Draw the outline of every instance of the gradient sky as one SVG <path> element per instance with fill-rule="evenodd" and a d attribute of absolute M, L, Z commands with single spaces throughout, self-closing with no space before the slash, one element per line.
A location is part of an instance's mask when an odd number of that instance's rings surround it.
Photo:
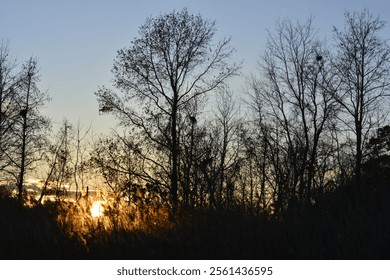
<path fill-rule="evenodd" d="M 123 0 L 70 0 L 64 1 L 44 0 L 0 0 L 0 40 L 8 40 L 11 54 L 20 64 L 32 56 L 38 59 L 41 77 L 40 90 L 47 90 L 52 99 L 45 110 L 46 114 L 51 116 L 57 124 L 65 117 L 75 124 L 79 119 L 84 126 L 93 123 L 95 133 L 116 126 L 113 118 L 106 116 L 99 116 L 96 98 L 94 93 L 100 85 L 110 86 L 113 77 L 111 73 L 112 64 L 118 49 L 129 46 L 130 42 L 137 34 L 139 26 L 143 24 L 148 16 L 153 16 L 187 7 L 190 13 L 200 14 L 206 18 L 216 20 L 218 30 L 217 37 L 232 36 L 232 46 L 237 49 L 235 56 L 237 62 L 243 61 L 243 77 L 255 68 L 256 62 L 264 47 L 267 29 L 273 30 L 276 21 L 287 17 L 304 21 L 311 15 L 314 16 L 314 25 L 321 35 L 330 39 L 332 35 L 332 26 L 342 27 L 344 20 L 343 14 L 345 10 L 353 11 L 367 8 L 387 22 L 390 22 L 390 1 L 386 0 L 324 0 L 320 1 L 312 0 L 241 0 L 237 1 L 227 0 L 214 1 L 210 0 L 142 0 L 137 1 Z M 233 89 L 244 88 L 245 77 L 234 81 Z M 383 34 L 385 38 L 390 38 L 390 27 L 388 24 Z"/>

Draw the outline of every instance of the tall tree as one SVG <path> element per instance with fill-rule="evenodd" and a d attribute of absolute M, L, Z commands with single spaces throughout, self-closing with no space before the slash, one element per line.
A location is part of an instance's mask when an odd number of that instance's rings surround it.
<path fill-rule="evenodd" d="M 9 160 L 13 163 L 11 172 L 17 181 L 18 193 L 19 200 L 22 200 L 22 192 L 26 173 L 34 167 L 34 163 L 41 160 L 47 140 L 47 133 L 50 126 L 50 120 L 41 114 L 40 110 L 49 99 L 45 92 L 41 92 L 37 86 L 39 80 L 37 62 L 35 59 L 30 58 L 22 67 L 21 75 L 18 79 L 17 90 L 17 97 L 15 105 L 19 113 L 15 119 L 15 124 L 13 128 L 13 140 L 14 138 L 13 152 L 9 154 Z"/>
<path fill-rule="evenodd" d="M 14 71 L 16 66 L 16 62 L 10 58 L 9 49 L 7 44 L 1 41 L 0 46 L 0 171 L 5 171 L 6 167 L 10 165 L 10 162 L 6 154 L 10 152 L 12 141 L 12 128 L 14 124 L 14 118 L 18 113 L 15 106 L 17 77 Z M 0 180 L 6 179 L 7 175 L 3 173 Z"/>
<path fill-rule="evenodd" d="M 144 144 L 148 142 L 161 150 L 165 150 L 168 156 L 166 161 L 169 166 L 169 184 L 170 198 L 174 213 L 178 205 L 178 170 L 180 147 L 178 124 L 179 114 L 190 101 L 215 89 L 220 86 L 229 78 L 236 74 L 239 66 L 227 63 L 235 50 L 229 46 L 230 39 L 223 39 L 214 46 L 213 41 L 216 31 L 216 26 L 215 22 L 203 18 L 199 15 L 190 15 L 187 9 L 150 18 L 139 28 L 139 36 L 133 40 L 130 47 L 119 50 L 113 69 L 115 77 L 115 86 L 123 92 L 123 99 L 113 92 L 103 88 L 96 92 L 100 106 L 100 111 L 109 111 L 115 114 L 125 124 L 130 124 L 142 131 Z M 160 160 L 157 164 L 164 169 Z"/>
<path fill-rule="evenodd" d="M 296 200 L 311 203 L 313 190 L 316 186 L 316 176 L 321 140 L 325 133 L 326 128 L 335 112 L 335 106 L 331 86 L 332 77 L 329 73 L 329 57 L 323 43 L 316 37 L 311 18 L 303 23 L 294 23 L 288 19 L 277 24 L 275 32 L 268 34 L 266 50 L 259 64 L 261 73 L 260 79 L 255 79 L 251 81 L 252 95 L 252 106 L 255 110 L 256 123 L 260 124 L 262 130 L 267 136 L 267 150 L 283 152 L 284 163 L 289 166 L 284 169 L 288 172 L 283 175 L 285 186 L 277 186 L 285 189 L 277 191 L 287 197 L 292 201 Z M 273 139 L 277 141 L 273 143 L 268 143 Z M 276 170 L 281 170 L 279 166 Z"/>
<path fill-rule="evenodd" d="M 240 160 L 239 155 L 240 148 L 239 133 L 242 121 L 239 117 L 238 107 L 233 97 L 233 92 L 227 90 L 223 90 L 217 99 L 215 128 L 217 133 L 219 152 L 218 181 L 216 186 L 218 198 L 218 203 L 221 207 L 224 201 L 227 207 L 231 206 L 233 198 L 235 179 L 239 171 Z"/>
<path fill-rule="evenodd" d="M 355 174 L 356 184 L 360 185 L 362 163 L 364 156 L 364 148 L 369 136 L 370 131 L 375 127 L 385 118 L 381 113 L 381 107 L 385 100 L 384 99 L 389 96 L 390 82 L 390 48 L 386 40 L 382 39 L 380 35 L 381 30 L 385 27 L 385 22 L 378 17 L 374 17 L 367 9 L 361 12 L 345 12 L 345 25 L 343 30 L 334 27 L 334 33 L 337 50 L 337 55 L 334 62 L 335 70 L 339 79 L 340 87 L 335 96 L 344 111 L 344 117 L 340 119 L 351 133 L 353 133 L 355 146 L 354 150 L 355 158 Z"/>

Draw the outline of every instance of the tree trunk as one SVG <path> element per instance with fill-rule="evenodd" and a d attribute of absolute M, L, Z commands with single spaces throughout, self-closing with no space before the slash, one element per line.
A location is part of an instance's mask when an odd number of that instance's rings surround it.
<path fill-rule="evenodd" d="M 171 171 L 171 176 L 170 180 L 171 182 L 170 195 L 172 207 L 172 218 L 174 218 L 176 214 L 178 206 L 178 155 L 179 151 L 178 150 L 177 127 L 177 94 L 175 94 L 172 108 L 171 123 L 171 136 L 172 140 L 171 155 L 172 164 Z"/>
<path fill-rule="evenodd" d="M 356 155 L 355 174 L 356 186 L 360 192 L 361 182 L 361 175 L 362 155 L 362 128 L 360 122 L 358 121 L 356 125 Z"/>
<path fill-rule="evenodd" d="M 26 163 L 26 152 L 27 130 L 27 116 L 29 108 L 29 99 L 30 95 L 31 83 L 32 78 L 31 73 L 28 73 L 28 77 L 27 91 L 25 107 L 20 111 L 20 115 L 23 119 L 22 128 L 21 159 L 20 170 L 18 182 L 18 198 L 21 203 L 23 200 L 23 187 L 25 171 Z"/>

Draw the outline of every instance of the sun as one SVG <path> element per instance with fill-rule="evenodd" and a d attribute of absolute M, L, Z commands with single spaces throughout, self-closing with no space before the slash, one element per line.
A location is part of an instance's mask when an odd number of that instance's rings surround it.
<path fill-rule="evenodd" d="M 99 200 L 94 202 L 93 203 L 91 209 L 91 216 L 94 217 L 98 217 L 102 216 L 104 211 L 103 202 Z"/>

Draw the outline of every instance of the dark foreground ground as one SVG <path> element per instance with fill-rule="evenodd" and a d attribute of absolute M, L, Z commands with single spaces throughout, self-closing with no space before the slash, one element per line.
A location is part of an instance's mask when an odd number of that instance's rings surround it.
<path fill-rule="evenodd" d="M 107 232 L 103 230 L 91 232 L 82 239 L 69 235 L 57 221 L 57 213 L 47 206 L 41 206 L 29 208 L 20 206 L 16 200 L 6 197 L 0 198 L 0 259 L 7 259 L 390 259 L 390 188 L 384 188 L 366 193 L 358 201 L 349 188 L 344 188 L 326 197 L 314 206 L 297 208 L 288 212 L 278 219 L 262 215 L 251 215 L 242 210 L 195 212 L 178 221 L 176 226 L 168 229 L 157 229 L 150 231 L 130 231 L 120 230 Z"/>

